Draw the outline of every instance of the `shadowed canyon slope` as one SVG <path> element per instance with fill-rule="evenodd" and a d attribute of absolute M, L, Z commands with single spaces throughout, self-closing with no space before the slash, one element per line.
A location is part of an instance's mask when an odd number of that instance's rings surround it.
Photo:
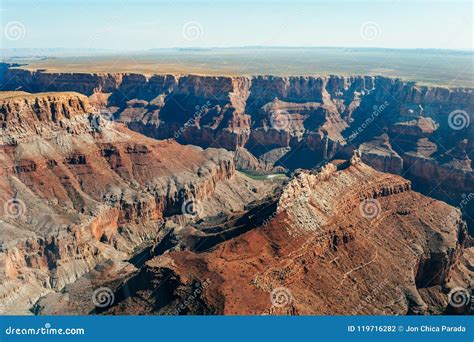
<path fill-rule="evenodd" d="M 262 314 L 444 313 L 450 310 L 446 294 L 454 287 L 468 287 L 472 278 L 472 241 L 465 224 L 472 224 L 474 182 L 473 157 L 473 90 L 424 87 L 384 77 L 222 77 L 122 74 L 57 74 L 2 68 L 1 89 L 0 108 L 2 177 L 0 181 L 1 218 L 0 283 L 0 311 L 45 314 L 69 313 Z M 90 300 L 97 288 L 107 288 L 115 299 L 105 307 Z"/>
<path fill-rule="evenodd" d="M 354 157 L 350 163 L 340 164 L 340 171 L 331 163 L 316 174 L 301 172 L 287 184 L 277 202 L 274 215 L 262 226 L 221 244 L 214 249 L 203 253 L 176 250 L 148 261 L 140 272 L 129 280 L 118 293 L 128 294 L 109 310 L 113 313 L 174 313 L 191 295 L 199 298 L 184 309 L 185 313 L 240 314 L 386 314 L 435 313 L 447 305 L 441 289 L 452 280 L 466 234 L 465 225 L 461 220 L 459 211 L 442 202 L 430 199 L 412 191 L 410 182 L 400 177 L 377 172 Z M 380 215 L 371 215 L 372 210 L 380 210 Z M 158 294 L 157 287 L 167 283 Z"/>
<path fill-rule="evenodd" d="M 75 280 L 102 261 L 108 259 L 123 260 L 143 243 L 155 239 L 165 217 L 182 216 L 181 221 L 186 220 L 182 212 L 188 201 L 199 200 L 202 205 L 202 214 L 215 214 L 215 208 L 224 211 L 242 210 L 245 205 L 261 196 L 264 186 L 254 184 L 252 180 L 235 173 L 232 154 L 222 149 L 203 150 L 198 147 L 180 145 L 172 140 L 158 141 L 140 135 L 119 124 L 104 120 L 96 114 L 85 96 L 75 93 L 43 93 L 32 95 L 19 92 L 2 93 L 0 101 L 2 131 L 0 192 L 1 198 L 1 249 L 0 258 L 2 266 L 0 296 L 2 310 L 25 310 L 40 296 Z M 212 196 L 212 200 L 206 205 L 206 199 Z"/>
<path fill-rule="evenodd" d="M 414 83 L 378 76 L 359 76 L 349 77 L 327 76 L 274 77 L 270 76 L 240 77 L 228 77 L 122 74 L 52 73 L 9 68 L 3 63 L 2 90 L 20 89 L 31 92 L 48 91 L 75 91 L 89 96 L 91 102 L 117 121 L 124 122 L 131 129 L 157 139 L 176 138 L 180 143 L 239 150 L 237 165 L 253 172 L 278 172 L 300 168 L 312 168 L 323 164 L 334 157 L 349 158 L 354 149 L 359 149 L 365 162 L 379 170 L 403 175 L 414 182 L 414 189 L 457 206 L 461 206 L 471 225 L 474 211 L 473 201 L 460 205 L 474 189 L 473 153 L 474 149 L 474 97 L 471 88 L 451 88 L 420 86 Z"/>

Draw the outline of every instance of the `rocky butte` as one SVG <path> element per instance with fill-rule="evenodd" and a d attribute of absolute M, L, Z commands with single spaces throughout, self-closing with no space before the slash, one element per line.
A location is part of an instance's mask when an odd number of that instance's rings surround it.
<path fill-rule="evenodd" d="M 15 68 L 2 64 L 0 81 L 1 169 L 0 188 L 0 313 L 33 314 L 418 314 L 469 313 L 469 305 L 453 306 L 449 301 L 453 289 L 470 289 L 473 276 L 472 230 L 474 179 L 472 152 L 474 148 L 474 101 L 471 88 L 429 87 L 379 76 L 224 77 L 124 74 L 49 73 Z M 96 294 L 106 289 L 105 305 Z"/>

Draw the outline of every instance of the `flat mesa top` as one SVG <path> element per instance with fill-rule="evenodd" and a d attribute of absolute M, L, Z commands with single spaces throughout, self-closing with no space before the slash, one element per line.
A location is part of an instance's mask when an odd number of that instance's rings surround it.
<path fill-rule="evenodd" d="M 144 53 L 113 53 L 89 55 L 78 52 L 62 53 L 60 57 L 49 54 L 45 57 L 24 57 L 12 56 L 3 60 L 23 64 L 20 68 L 50 72 L 122 73 L 161 74 L 190 74 L 216 76 L 239 76 L 262 75 L 287 76 L 314 75 L 379 75 L 417 82 L 421 84 L 454 87 L 474 87 L 474 55 L 473 51 L 371 49 L 353 48 L 243 48 L 239 49 L 164 49 L 154 50 Z"/>
<path fill-rule="evenodd" d="M 21 99 L 36 98 L 47 96 L 56 96 L 54 97 L 63 96 L 82 96 L 84 95 L 74 92 L 46 92 L 34 93 L 30 93 L 23 91 L 0 91 L 0 101 L 7 100 Z"/>

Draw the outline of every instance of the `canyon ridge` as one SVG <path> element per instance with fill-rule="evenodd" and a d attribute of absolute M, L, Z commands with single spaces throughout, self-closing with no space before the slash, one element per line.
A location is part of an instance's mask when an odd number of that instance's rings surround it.
<path fill-rule="evenodd" d="M 0 173 L 0 314 L 181 314 L 250 315 L 373 314 L 472 314 L 474 203 L 474 89 L 430 86 L 382 76 L 216 76 L 113 73 L 53 73 L 5 63 L 0 65 Z M 457 306 L 452 298 L 468 293 L 470 299 Z"/>

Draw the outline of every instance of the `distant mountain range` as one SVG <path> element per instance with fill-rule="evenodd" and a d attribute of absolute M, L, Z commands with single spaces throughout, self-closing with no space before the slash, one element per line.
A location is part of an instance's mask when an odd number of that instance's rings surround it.
<path fill-rule="evenodd" d="M 0 53 L 3 58 L 26 57 L 50 57 L 96 55 L 121 54 L 143 54 L 167 51 L 184 51 L 188 52 L 219 51 L 234 51 L 234 52 L 254 50 L 289 51 L 302 50 L 325 51 L 323 50 L 338 51 L 362 51 L 366 52 L 375 51 L 400 51 L 405 53 L 409 52 L 418 53 L 431 53 L 436 52 L 462 54 L 474 54 L 474 50 L 468 50 L 430 49 L 405 49 L 379 48 L 349 47 L 332 47 L 286 46 L 239 46 L 234 47 L 208 47 L 210 48 L 199 47 L 179 48 L 181 47 L 165 48 L 154 48 L 143 50 L 122 50 L 108 49 L 86 48 L 4 48 L 0 49 Z"/>

